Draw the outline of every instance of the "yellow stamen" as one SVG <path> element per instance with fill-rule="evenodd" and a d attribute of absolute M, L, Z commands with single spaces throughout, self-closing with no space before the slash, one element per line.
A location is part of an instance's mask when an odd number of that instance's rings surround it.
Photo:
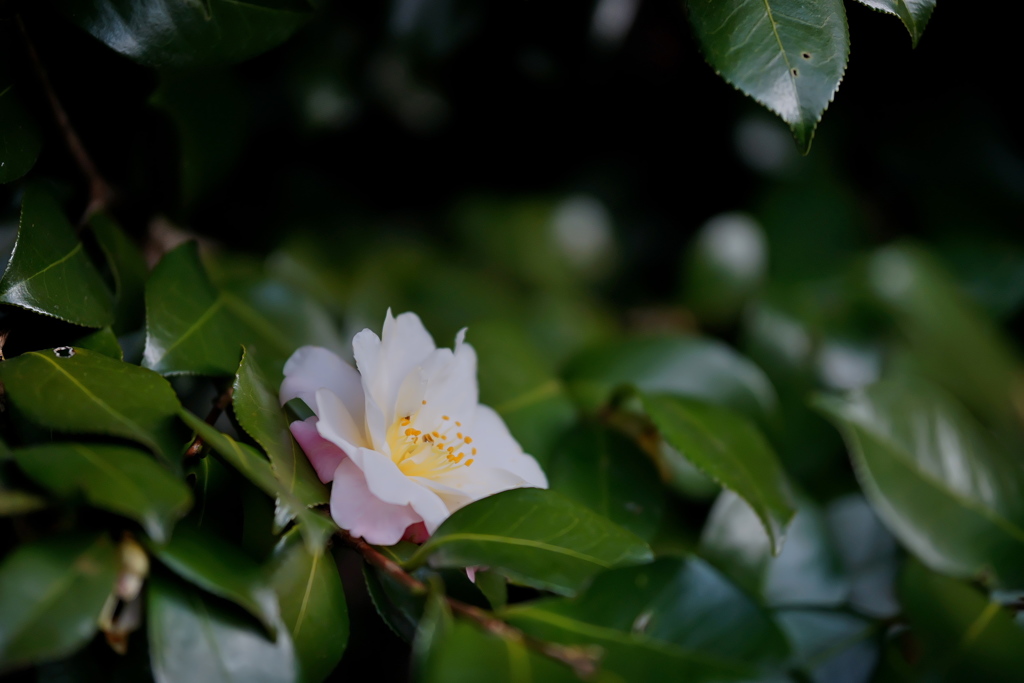
<path fill-rule="evenodd" d="M 467 467 L 471 465 L 474 461 L 474 459 L 470 458 L 472 459 L 467 460 L 465 464 Z"/>
<path fill-rule="evenodd" d="M 450 417 L 446 415 L 443 415 L 442 418 L 444 420 L 450 420 Z"/>
<path fill-rule="evenodd" d="M 470 437 L 468 436 L 464 438 L 466 444 L 471 444 L 473 441 L 474 440 Z"/>

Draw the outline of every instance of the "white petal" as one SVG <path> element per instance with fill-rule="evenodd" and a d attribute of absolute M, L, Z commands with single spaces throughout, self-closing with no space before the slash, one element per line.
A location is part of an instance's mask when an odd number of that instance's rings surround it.
<path fill-rule="evenodd" d="M 382 501 L 396 505 L 410 505 L 422 518 L 431 534 L 449 514 L 448 508 L 437 495 L 404 474 L 390 458 L 370 449 L 363 448 L 349 454 L 351 458 L 364 473 L 369 490 Z"/>
<path fill-rule="evenodd" d="M 427 377 L 427 388 L 424 396 L 427 401 L 423 415 L 426 422 L 437 423 L 445 413 L 455 420 L 459 420 L 469 424 L 473 417 L 479 394 L 476 376 L 477 370 L 477 357 L 474 349 L 469 344 L 460 344 L 454 352 L 447 349 L 438 349 L 423 366 Z"/>
<path fill-rule="evenodd" d="M 390 424 L 395 418 L 396 404 L 400 388 L 410 372 L 421 365 L 436 348 L 432 338 L 415 313 L 403 313 L 394 319 L 389 309 L 380 339 L 370 331 L 365 330 L 356 335 L 353 341 L 353 351 L 367 396 L 373 399 L 381 410 L 386 423 Z"/>
<path fill-rule="evenodd" d="M 354 448 L 365 445 L 367 441 L 364 431 L 354 420 L 347 407 L 338 396 L 328 389 L 318 389 L 314 396 L 313 405 L 320 419 L 316 424 L 318 431 L 322 437 L 332 442 L 347 453 L 351 452 Z"/>
<path fill-rule="evenodd" d="M 315 394 L 318 389 L 326 388 L 340 398 L 357 425 L 362 425 L 365 400 L 360 375 L 354 368 L 334 353 L 325 348 L 313 346 L 304 346 L 295 351 L 283 367 L 285 377 L 280 390 L 280 401 L 281 405 L 294 398 L 301 398 L 312 410 L 317 411 Z"/>
<path fill-rule="evenodd" d="M 534 486 L 518 475 L 507 470 L 474 465 L 469 467 L 458 467 L 430 481 L 423 481 L 423 485 L 430 489 L 440 497 L 448 507 L 449 511 L 453 512 L 469 503 L 499 492 L 517 488 Z"/>
<path fill-rule="evenodd" d="M 502 469 L 520 477 L 531 486 L 539 488 L 548 488 L 548 482 L 546 476 L 535 459 L 522 451 L 521 447 L 512 436 L 501 417 L 490 407 L 481 404 L 476 407 L 474 415 L 471 434 L 478 452 L 476 459 L 485 467 Z"/>
<path fill-rule="evenodd" d="M 409 505 L 402 506 L 385 503 L 371 493 L 361 470 L 349 458 L 339 465 L 334 474 L 330 504 L 331 514 L 336 523 L 356 537 L 361 537 L 369 543 L 380 545 L 392 545 L 400 541 L 409 526 L 423 520 Z"/>

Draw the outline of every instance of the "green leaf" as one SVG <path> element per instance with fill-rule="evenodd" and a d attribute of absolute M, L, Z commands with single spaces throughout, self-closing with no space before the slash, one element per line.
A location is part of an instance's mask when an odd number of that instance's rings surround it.
<path fill-rule="evenodd" d="M 115 320 L 114 327 L 117 332 L 122 334 L 140 328 L 144 321 L 144 288 L 148 272 L 146 263 L 139 249 L 110 216 L 104 213 L 96 213 L 89 219 L 89 225 L 105 255 L 115 283 Z"/>
<path fill-rule="evenodd" d="M 241 355 L 241 338 L 231 318 L 224 311 L 224 300 L 210 281 L 200 261 L 196 242 L 189 242 L 166 254 L 150 275 L 145 291 L 147 331 L 143 365 L 162 374 L 232 375 L 236 371 Z"/>
<path fill-rule="evenodd" d="M 843 0 L 691 0 L 688 4 L 690 19 L 702 51 L 709 64 L 728 82 L 778 115 L 788 124 L 801 151 L 806 154 L 810 148 L 816 126 L 839 87 L 849 57 L 849 36 Z"/>
<path fill-rule="evenodd" d="M 319 552 L 328 537 L 338 530 L 330 519 L 308 508 L 286 490 L 275 474 L 270 463 L 251 447 L 237 442 L 229 436 L 222 433 L 201 419 L 185 410 L 181 410 L 179 416 L 191 428 L 226 461 L 265 493 L 276 498 L 279 505 L 286 510 L 289 517 L 297 517 L 300 527 L 310 552 Z"/>
<path fill-rule="evenodd" d="M 910 34 L 912 45 L 916 47 L 935 8 L 936 0 L 857 0 L 863 4 L 873 8 L 899 17 Z"/>
<path fill-rule="evenodd" d="M 195 683 L 199 681 L 215 680 L 227 683 L 290 683 L 299 681 L 294 649 L 286 628 L 278 628 L 276 641 L 269 640 L 264 632 L 243 616 L 210 599 L 194 589 L 155 575 L 148 590 L 147 617 L 151 660 L 154 678 L 161 683 Z"/>
<path fill-rule="evenodd" d="M 34 165 L 42 145 L 42 141 L 37 127 L 17 96 L 12 83 L 0 88 L 0 120 L 3 124 L 0 128 L 0 183 L 9 183 L 25 175 Z"/>
<path fill-rule="evenodd" d="M 380 618 L 391 631 L 405 642 L 412 642 L 423 608 L 424 601 L 422 595 L 414 595 L 405 587 L 398 584 L 395 580 L 368 564 L 363 564 L 363 574 L 368 594 Z"/>
<path fill-rule="evenodd" d="M 822 512 L 812 501 L 802 496 L 797 498 L 797 510 L 788 528 L 784 548 L 778 556 L 773 556 L 770 542 L 764 535 L 761 521 L 746 502 L 732 491 L 724 491 L 715 502 L 702 531 L 699 551 L 740 585 L 769 605 L 838 606 L 846 601 L 850 592 L 850 582 L 845 574 Z"/>
<path fill-rule="evenodd" d="M 126 438 L 144 445 L 171 462 L 176 463 L 184 446 L 176 433 L 176 414 L 180 405 L 172 388 L 162 377 L 148 370 L 83 349 L 75 349 L 72 356 L 64 357 L 68 352 L 62 350 L 59 355 L 53 350 L 33 351 L 0 363 L 0 380 L 5 385 L 8 398 L 27 418 L 44 427 L 64 432 L 102 434 Z"/>
<path fill-rule="evenodd" d="M 909 347 L 912 362 L 929 376 L 947 387 L 979 413 L 994 420 L 1013 418 L 1013 397 L 1018 390 L 1022 367 L 1019 356 L 997 326 L 971 302 L 953 279 L 924 250 L 908 245 L 886 247 L 874 254 L 868 264 L 868 283 L 877 298 L 887 309 Z"/>
<path fill-rule="evenodd" d="M 308 507 L 326 503 L 330 500 L 327 487 L 321 483 L 305 454 L 291 435 L 287 418 L 279 403 L 276 390 L 271 389 L 258 365 L 254 361 L 252 351 L 246 350 L 235 378 L 233 397 L 234 413 L 241 427 L 263 447 L 269 457 L 274 473 L 286 491 Z"/>
<path fill-rule="evenodd" d="M 589 424 L 580 426 L 563 439 L 547 471 L 551 489 L 566 495 L 649 541 L 656 531 L 665 507 L 665 494 L 654 467 L 645 453 L 632 441 L 604 427 Z"/>
<path fill-rule="evenodd" d="M 606 403 L 617 389 L 631 385 L 644 392 L 671 394 L 695 398 L 731 407 L 763 422 L 774 412 L 776 405 L 775 392 L 766 376 L 757 366 L 722 343 L 706 339 L 687 337 L 655 337 L 607 343 L 583 352 L 568 365 L 566 375 L 572 395 L 588 410 L 595 410 Z"/>
<path fill-rule="evenodd" d="M 0 670 L 67 656 L 90 640 L 97 629 L 97 619 L 103 606 L 114 587 L 118 569 L 117 553 L 113 544 L 106 536 L 77 535 L 27 543 L 12 551 L 0 565 Z"/>
<path fill-rule="evenodd" d="M 336 564 L 330 552 L 312 553 L 300 540 L 299 535 L 292 531 L 285 535 L 275 549 L 270 562 L 271 583 L 279 599 L 283 622 L 290 632 L 303 681 L 315 682 L 324 680 L 340 661 L 348 640 L 349 622 L 345 596 Z"/>
<path fill-rule="evenodd" d="M 433 590 L 428 594 L 422 616 L 418 622 L 412 649 L 413 669 L 416 681 L 424 681 L 435 669 L 439 654 L 451 635 L 454 625 L 454 620 L 443 593 L 432 585 Z"/>
<path fill-rule="evenodd" d="M 168 543 L 162 545 L 150 544 L 150 550 L 159 560 L 181 577 L 213 594 L 231 601 L 240 606 L 262 622 L 269 633 L 274 636 L 280 621 L 280 612 L 277 596 L 265 578 L 263 570 L 238 549 L 216 537 L 202 533 L 183 524 Z"/>
<path fill-rule="evenodd" d="M 208 0 L 154 4 L 145 0 L 62 0 L 59 7 L 69 19 L 114 50 L 145 66 L 158 67 L 232 63 L 242 61 L 266 51 L 284 41 L 311 16 L 309 4 L 300 0 Z"/>
<path fill-rule="evenodd" d="M 133 448 L 112 445 L 57 443 L 16 450 L 14 456 L 19 466 L 35 481 L 60 496 L 68 496 L 80 490 L 91 505 L 137 520 L 155 542 L 162 543 L 169 538 L 175 522 L 185 515 L 192 505 L 192 494 L 184 483 L 147 455 Z"/>
<path fill-rule="evenodd" d="M 877 625 L 861 617 L 843 612 L 818 609 L 792 609 L 775 612 L 775 619 L 786 634 L 794 650 L 793 663 L 803 670 L 810 680 L 818 682 L 838 680 L 862 681 L 875 680 L 872 675 L 877 663 L 878 648 L 874 641 L 879 629 Z"/>
<path fill-rule="evenodd" d="M 926 672 L 919 680 L 1010 682 L 1020 680 L 1020 654 L 1024 648 L 1024 632 L 1016 625 L 1010 612 L 996 602 L 991 602 L 974 588 L 952 579 L 931 573 L 916 563 L 909 563 L 899 583 L 899 594 L 913 634 L 921 641 L 925 656 L 918 666 Z"/>
<path fill-rule="evenodd" d="M 28 492 L 3 488 L 0 488 L 0 517 L 16 516 L 32 512 L 47 507 L 47 501 L 39 496 Z"/>
<path fill-rule="evenodd" d="M 11 304 L 82 326 L 97 328 L 110 325 L 114 319 L 112 295 L 87 255 L 55 198 L 40 186 L 30 186 L 25 190 L 17 240 L 9 263 L 0 283 L 0 303 Z"/>
<path fill-rule="evenodd" d="M 579 680 L 568 667 L 538 654 L 519 641 L 483 633 L 474 626 L 462 621 L 454 621 L 445 629 L 432 637 L 430 652 L 417 679 L 425 683 L 476 683 L 485 680 L 491 683 L 571 683 Z"/>
<path fill-rule="evenodd" d="M 77 346 L 93 351 L 118 361 L 123 361 L 123 351 L 116 336 L 110 327 L 104 327 L 81 338 L 77 342 Z"/>
<path fill-rule="evenodd" d="M 669 444 L 724 487 L 736 492 L 751 506 L 761 521 L 770 540 L 773 553 L 778 554 L 781 550 L 786 528 L 795 510 L 785 474 L 770 445 L 754 425 L 739 415 L 723 408 L 671 396 L 644 394 L 642 398 L 646 412 Z"/>
<path fill-rule="evenodd" d="M 993 573 L 996 581 L 1017 588 L 1024 587 L 1024 474 L 1018 460 L 992 443 L 973 418 L 941 389 L 923 381 L 887 380 L 842 397 L 820 396 L 815 403 L 845 436 L 859 482 L 874 509 L 897 538 L 924 563 L 937 571 L 963 577 L 978 576 L 980 572 Z"/>
<path fill-rule="evenodd" d="M 432 566 L 451 567 L 486 566 L 520 583 L 564 594 L 576 593 L 597 572 L 611 567 L 649 562 L 652 557 L 650 548 L 638 537 L 601 516 L 561 495 L 551 491 L 527 488 L 507 491 L 477 501 L 453 513 L 420 548 L 409 561 L 410 566 L 419 566 L 429 558 Z"/>
<path fill-rule="evenodd" d="M 605 668 L 633 680 L 704 680 L 713 674 L 735 675 L 744 669 L 766 672 L 783 668 L 790 654 L 785 636 L 765 610 L 708 564 L 698 558 L 662 558 L 649 565 L 612 570 L 598 575 L 588 589 L 574 599 L 552 598 L 514 606 L 503 611 L 501 615 L 537 636 L 567 643 L 593 642 L 607 648 Z M 646 678 L 631 670 L 640 656 L 616 655 L 616 650 L 634 649 L 658 651 Z M 674 665 L 681 669 L 663 679 L 657 675 L 659 669 L 667 673 Z"/>
<path fill-rule="evenodd" d="M 471 326 L 467 338 L 478 353 L 479 363 L 478 373 L 481 402 L 492 407 L 502 416 L 512 433 L 526 452 L 534 456 L 545 469 L 558 441 L 575 421 L 576 411 L 563 383 L 558 379 L 550 365 L 520 327 L 506 321 L 489 321 Z"/>

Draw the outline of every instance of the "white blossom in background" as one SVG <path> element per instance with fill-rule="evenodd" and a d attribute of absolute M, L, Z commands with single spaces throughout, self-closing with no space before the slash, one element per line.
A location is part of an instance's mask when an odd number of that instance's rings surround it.
<path fill-rule="evenodd" d="M 338 526 L 372 544 L 390 545 L 404 539 L 422 543 L 454 510 L 494 493 L 520 487 L 547 487 L 547 478 L 533 457 L 524 453 L 496 411 L 478 403 L 477 361 L 474 349 L 464 341 L 465 329 L 457 335 L 454 349 L 438 348 L 416 314 L 407 312 L 395 317 L 388 310 L 381 337 L 366 328 L 352 339 L 356 369 L 327 349 L 310 346 L 299 348 L 285 364 L 280 403 L 299 397 L 314 411 L 315 417 L 292 423 L 291 430 L 323 482 L 332 482 L 330 510 Z"/>

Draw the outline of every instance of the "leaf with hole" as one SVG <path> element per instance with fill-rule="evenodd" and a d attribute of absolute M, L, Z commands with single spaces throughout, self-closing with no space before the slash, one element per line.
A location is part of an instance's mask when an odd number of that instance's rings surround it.
<path fill-rule="evenodd" d="M 667 395 L 643 394 L 642 399 L 645 410 L 667 443 L 720 484 L 738 494 L 753 508 L 768 535 L 773 553 L 780 553 L 787 526 L 794 513 L 794 505 L 787 477 L 773 450 L 761 432 L 750 422 L 738 414 L 723 408 Z"/>
<path fill-rule="evenodd" d="M 89 258 L 57 201 L 49 192 L 39 185 L 29 185 L 24 194 L 17 240 L 9 263 L 0 283 L 0 302 L 14 305 L 85 327 L 99 328 L 112 324 L 114 320 L 113 296 Z"/>
<path fill-rule="evenodd" d="M 88 350 L 64 348 L 55 350 L 33 351 L 0 363 L 0 380 L 5 386 L 8 399 L 22 415 L 41 426 L 63 432 L 97 434 L 126 438 L 146 446 L 169 462 L 176 463 L 185 444 L 179 437 L 176 415 L 180 405 L 174 391 L 165 379 L 150 371 Z"/>
<path fill-rule="evenodd" d="M 817 123 L 839 88 L 849 57 L 849 34 L 843 0 L 692 0 L 687 3 L 691 23 L 702 51 L 709 64 L 728 82 L 778 115 L 789 125 L 799 148 L 805 154 L 809 151 Z"/>
<path fill-rule="evenodd" d="M 7 555 L 0 566 L 0 670 L 65 657 L 87 643 L 97 631 L 97 619 L 103 606 L 114 587 L 118 571 L 117 551 L 107 536 L 80 534 L 24 543 Z"/>
<path fill-rule="evenodd" d="M 886 380 L 843 396 L 821 396 L 815 401 L 818 408 L 837 426 L 845 438 L 861 486 L 878 515 L 901 542 L 923 562 L 934 570 L 960 577 L 978 577 L 984 573 L 1007 587 L 1024 588 L 1024 470 L 1017 459 L 994 442 L 968 412 L 942 389 L 921 380 Z"/>
<path fill-rule="evenodd" d="M 14 456 L 19 466 L 30 478 L 58 495 L 66 497 L 80 491 L 90 505 L 137 520 L 155 542 L 162 543 L 168 539 L 175 523 L 188 512 L 192 503 L 191 491 L 183 482 L 145 453 L 130 447 L 101 444 L 75 443 L 53 443 L 15 450 Z"/>
<path fill-rule="evenodd" d="M 483 565 L 506 576 L 515 582 L 568 595 L 577 592 L 594 574 L 611 567 L 644 563 L 652 559 L 651 550 L 642 539 L 591 510 L 553 491 L 527 488 L 503 492 L 477 501 L 453 513 L 406 563 L 413 568 L 429 561 L 434 567 L 465 567 Z"/>

